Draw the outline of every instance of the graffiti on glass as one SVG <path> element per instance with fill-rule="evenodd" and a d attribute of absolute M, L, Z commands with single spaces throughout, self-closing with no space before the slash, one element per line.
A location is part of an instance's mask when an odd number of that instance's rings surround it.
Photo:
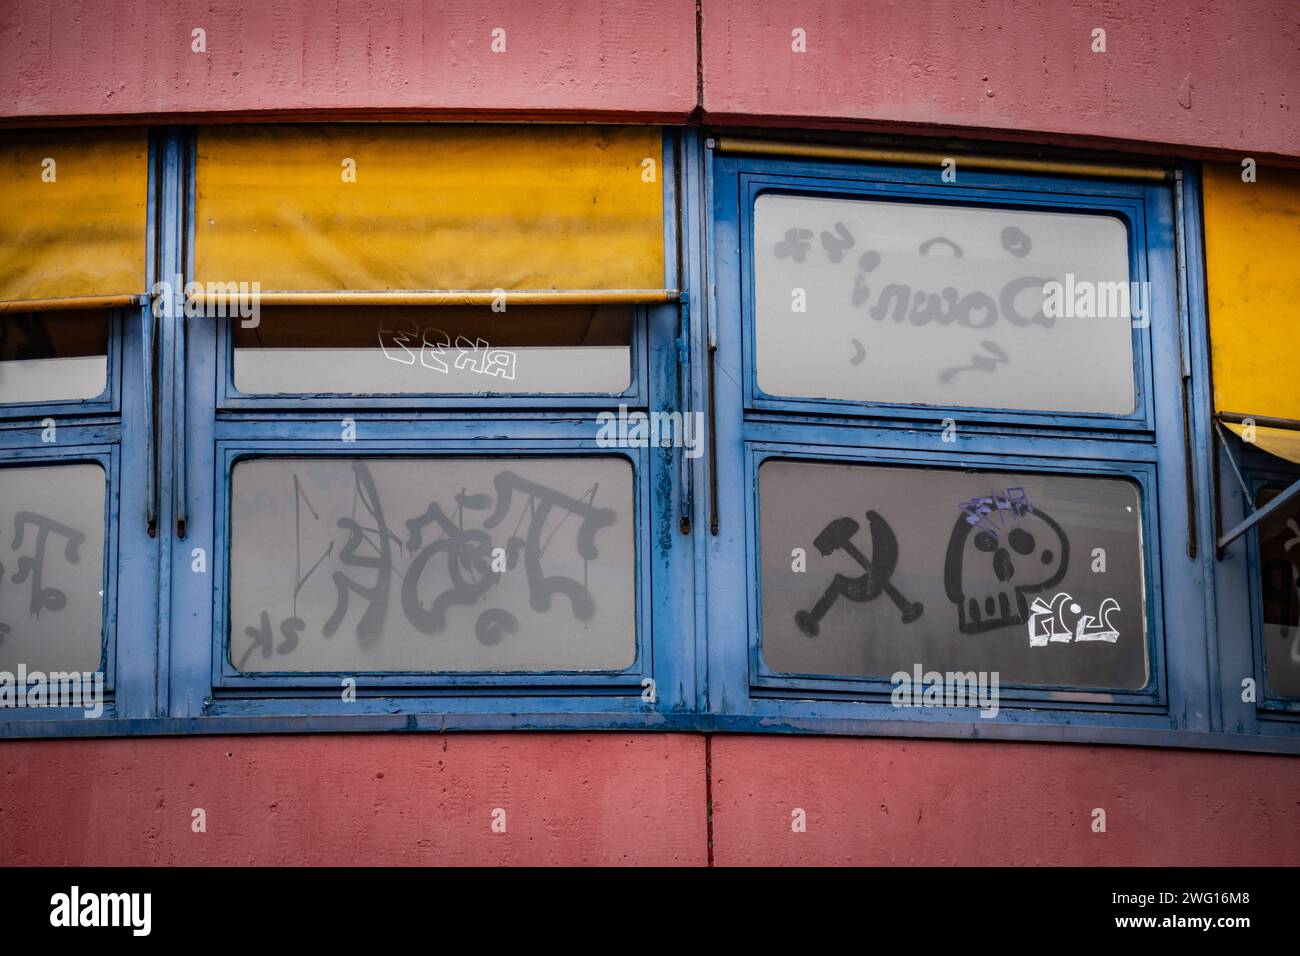
<path fill-rule="evenodd" d="M 279 617 L 255 605 L 243 608 L 251 620 L 238 631 L 249 641 L 235 665 L 243 671 L 255 654 L 264 659 L 292 654 L 310 632 L 327 641 L 350 637 L 363 649 L 374 648 L 391 632 L 390 615 L 400 612 L 403 630 L 429 636 L 458 632 L 448 621 L 452 608 L 494 604 L 492 597 L 512 575 L 523 576 L 529 609 L 539 614 L 559 613 L 584 626 L 596 616 L 599 592 L 588 580 L 589 565 L 601 558 L 601 535 L 620 521 L 616 509 L 600 504 L 601 482 L 593 480 L 581 494 L 573 495 L 526 476 L 514 467 L 500 467 L 485 487 L 414 488 L 404 482 L 401 500 L 387 499 L 367 461 L 334 462 L 349 469 L 348 489 L 331 488 L 350 497 L 350 505 L 329 522 L 298 471 L 292 472 L 293 570 L 288 593 L 280 592 L 291 613 Z M 516 609 L 487 605 L 474 614 L 473 635 L 479 644 L 488 648 L 521 631 Z M 574 532 L 576 554 L 582 565 L 581 580 L 548 567 L 548 547 L 566 525 Z M 301 592 L 315 581 L 317 599 L 300 609 Z M 312 477 L 318 488 L 325 480 L 318 470 Z"/>
<path fill-rule="evenodd" d="M 488 341 L 480 337 L 473 339 L 458 334 L 453 341 L 448 332 L 430 327 L 422 328 L 412 321 L 408 329 L 389 329 L 381 326 L 378 331 L 379 345 L 387 359 L 409 366 L 418 364 L 435 372 L 446 374 L 453 368 L 489 376 L 495 376 L 513 381 L 516 376 L 517 354 L 512 351 L 492 347 Z"/>

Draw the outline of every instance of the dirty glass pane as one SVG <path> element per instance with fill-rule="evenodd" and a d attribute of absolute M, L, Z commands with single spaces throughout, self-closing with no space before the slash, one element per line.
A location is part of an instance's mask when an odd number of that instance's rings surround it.
<path fill-rule="evenodd" d="M 1300 499 L 1294 499 L 1259 524 L 1259 557 L 1261 573 L 1265 661 L 1268 688 L 1272 695 L 1283 697 L 1300 697 Z M 1266 488 L 1259 493 L 1256 507 L 1262 507 L 1278 495 L 1280 488 Z"/>
<path fill-rule="evenodd" d="M 252 459 L 236 464 L 232 479 L 230 660 L 241 671 L 483 671 L 614 670 L 630 666 L 636 657 L 633 483 L 630 463 L 617 458 L 377 459 Z"/>
<path fill-rule="evenodd" d="M 760 469 L 761 631 L 765 662 L 775 671 L 798 674 L 885 677 L 900 671 L 998 671 L 1000 682 L 1093 688 L 1138 689 L 1148 682 L 1139 489 L 1128 480 L 768 461 Z"/>
<path fill-rule="evenodd" d="M 108 313 L 97 310 L 0 314 L 0 403 L 34 403 L 62 400 L 82 400 L 96 398 L 104 392 L 107 383 Z"/>
<path fill-rule="evenodd" d="M 21 663 L 29 670 L 94 672 L 100 667 L 103 630 L 105 475 L 98 464 L 72 464 L 68 465 L 0 468 L 0 669 L 14 674 Z"/>
<path fill-rule="evenodd" d="M 244 320 L 233 318 L 235 389 L 248 394 L 290 393 L 390 394 L 447 393 L 618 393 L 631 384 L 631 309 L 626 306 L 508 306 L 505 312 L 493 313 L 489 307 L 380 308 L 375 309 L 274 307 L 261 310 L 256 328 L 243 328 Z"/>
<path fill-rule="evenodd" d="M 765 194 L 757 198 L 754 217 L 757 384 L 768 395 L 946 406 L 1128 414 L 1136 407 L 1131 324 L 1144 324 L 1149 297 L 1129 280 L 1127 229 L 1119 219 L 1104 216 Z M 1044 287 L 1053 280 L 1062 284 L 1055 298 Z"/>

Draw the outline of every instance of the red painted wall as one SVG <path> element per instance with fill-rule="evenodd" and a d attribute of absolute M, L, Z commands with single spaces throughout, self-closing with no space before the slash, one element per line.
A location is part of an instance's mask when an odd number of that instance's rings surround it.
<path fill-rule="evenodd" d="M 407 865 L 592 864 L 701 865 L 707 860 L 704 738 L 678 735 L 474 734 L 469 735 L 140 738 L 90 741 L 0 741 L 0 865 L 322 865 L 401 864 Z M 206 833 L 192 832 L 193 809 L 206 810 Z M 505 809 L 506 833 L 492 833 L 493 810 Z"/>
<path fill-rule="evenodd" d="M 1034 3 L 1000 0 L 702 0 L 702 60 L 697 59 L 695 0 L 564 0 L 543 4 L 518 0 L 159 0 L 7 1 L 0 5 L 0 120 L 271 114 L 592 117 L 683 121 L 697 105 L 700 82 L 707 117 L 721 121 L 962 132 L 1052 142 L 1177 145 L 1190 152 L 1218 150 L 1300 158 L 1300 4 L 1289 0 L 1084 0 Z M 506 53 L 491 53 L 491 30 L 506 28 Z M 207 30 L 207 53 L 192 52 L 191 30 Z M 791 52 L 791 30 L 806 31 L 807 53 Z M 1093 54 L 1091 30 L 1106 29 L 1107 51 Z"/>
<path fill-rule="evenodd" d="M 96 865 L 201 864 L 625 864 L 704 865 L 708 860 L 708 793 L 712 795 L 715 864 L 909 864 L 1300 865 L 1300 762 L 1291 757 L 993 742 L 730 736 L 658 734 L 523 734 L 156 738 L 0 742 L 0 864 Z M 1091 832 L 1094 807 L 1107 810 L 1107 833 Z M 192 832 L 192 809 L 206 809 L 207 833 Z M 506 809 L 506 833 L 491 832 L 492 810 Z M 791 810 L 806 810 L 807 832 L 793 833 Z"/>
<path fill-rule="evenodd" d="M 0 117 L 127 116 L 135 114 L 365 111 L 384 113 L 433 110 L 473 116 L 492 112 L 599 111 L 610 115 L 685 117 L 696 104 L 695 0 L 644 3 L 636 0 L 338 0 L 90 0 L 68 4 L 43 0 L 6 0 L 0 7 Z M 492 53 L 492 29 L 505 28 L 505 53 Z M 192 51 L 192 30 L 205 29 L 207 53 Z"/>
<path fill-rule="evenodd" d="M 711 752 L 715 861 L 718 865 L 831 864 L 880 865 L 1186 865 L 1219 866 L 1300 865 L 1300 761 L 1292 757 L 1133 748 L 989 742 L 830 738 L 714 737 Z M 807 831 L 791 832 L 792 809 L 806 810 Z M 1093 809 L 1106 812 L 1106 833 L 1092 832 Z"/>
<path fill-rule="evenodd" d="M 1012 131 L 1049 143 L 1065 136 L 1300 156 L 1300 3 L 1290 0 L 1078 0 L 1033 3 L 1016 0 L 810 0 L 776 3 L 758 0 L 703 0 L 704 105 L 715 118 L 794 117 L 803 125 L 814 119 Z M 807 53 L 792 53 L 792 29 L 806 31 Z M 1106 30 L 1106 53 L 1091 52 L 1093 28 Z"/>

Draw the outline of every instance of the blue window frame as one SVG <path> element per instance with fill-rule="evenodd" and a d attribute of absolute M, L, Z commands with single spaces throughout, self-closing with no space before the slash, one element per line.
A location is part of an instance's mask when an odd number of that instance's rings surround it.
<path fill-rule="evenodd" d="M 0 480 L 10 472 L 19 481 L 25 469 L 47 468 L 70 469 L 90 464 L 103 473 L 102 500 L 82 501 L 79 481 L 67 484 L 68 499 L 52 500 L 38 512 L 25 510 L 25 500 L 5 502 L 0 563 L 7 570 L 2 585 L 10 594 L 31 592 L 30 615 L 7 623 L 14 628 L 39 625 L 41 615 L 57 626 L 60 615 L 82 605 L 76 592 L 100 587 L 99 648 L 96 665 L 64 669 L 103 673 L 104 713 L 108 718 L 148 715 L 154 713 L 154 663 L 156 652 L 156 540 L 150 536 L 148 475 L 153 461 L 144 389 L 133 387 L 144 380 L 148 357 L 143 341 L 148 308 L 112 310 L 107 316 L 108 336 L 107 386 L 100 397 L 83 402 L 53 401 L 45 405 L 0 405 Z M 73 709 L 50 707 L 7 711 L 4 716 L 15 732 L 82 716 Z M 85 542 L 103 537 L 101 566 L 92 568 L 94 558 Z M 30 671 L 53 671 L 55 667 L 41 667 L 39 649 L 34 659 L 16 661 Z M 73 645 L 85 635 L 69 635 Z"/>
<path fill-rule="evenodd" d="M 1286 547 L 1293 534 L 1287 519 L 1293 520 L 1294 506 L 1284 507 L 1278 520 L 1257 525 L 1220 551 L 1216 565 L 1217 663 L 1221 678 L 1221 701 L 1225 726 L 1239 732 L 1275 735 L 1294 739 L 1300 737 L 1300 696 L 1281 690 L 1270 676 L 1270 661 L 1277 663 L 1279 649 L 1294 657 L 1294 635 L 1284 628 L 1265 626 L 1271 611 L 1265 605 L 1278 582 L 1265 580 L 1270 570 L 1289 570 L 1295 563 L 1295 544 Z M 1300 478 L 1300 468 L 1263 452 L 1249 444 L 1232 439 L 1218 450 L 1218 493 L 1219 523 L 1224 529 L 1234 527 L 1262 505 L 1261 493 L 1282 491 Z M 1272 569 L 1264 567 L 1263 536 L 1277 538 L 1282 525 L 1283 555 L 1275 555 Z M 1281 588 L 1297 583 L 1294 577 Z M 1293 602 L 1297 594 L 1287 594 Z"/>
<path fill-rule="evenodd" d="M 110 689 L 105 717 L 93 722 L 54 710 L 3 713 L 1 735 L 566 728 L 967 736 L 1280 750 L 1300 748 L 1300 706 L 1261 687 L 1259 702 L 1241 700 L 1241 677 L 1263 674 L 1256 535 L 1216 560 L 1213 541 L 1208 373 L 1197 173 L 1187 166 L 1161 182 L 962 170 L 954 183 L 936 169 L 726 153 L 692 129 L 664 136 L 665 290 L 681 289 L 681 302 L 632 308 L 625 389 L 507 394 L 243 391 L 236 387 L 234 320 L 186 315 L 179 291 L 113 314 L 104 394 L 87 401 L 0 407 L 0 468 L 92 462 L 106 471 L 103 665 Z M 268 608 L 266 633 L 231 612 L 233 596 L 260 576 L 235 563 L 241 524 L 234 497 L 241 467 L 273 468 L 286 458 L 321 470 L 382 462 L 386 468 L 472 468 L 477 461 L 619 463 L 630 471 L 633 569 L 619 604 L 635 623 L 631 649 L 596 666 L 412 667 L 402 662 L 292 661 L 290 615 Z M 893 397 L 857 396 L 855 384 L 805 388 L 762 388 L 763 262 L 755 259 L 756 211 L 764 197 L 912 216 L 1081 217 L 1123 225 L 1123 251 L 1113 257 L 1128 281 L 1150 284 L 1148 323 L 1134 323 L 1123 340 L 1133 402 L 1053 407 L 964 399 L 929 403 L 903 378 Z M 970 482 L 975 496 L 990 475 L 1039 488 L 1104 486 L 1136 503 L 1113 532 L 1131 544 L 1122 614 L 1142 674 L 1039 665 L 1056 646 L 1034 646 L 1033 664 L 1001 683 L 998 716 L 985 719 L 959 707 L 895 708 L 884 650 L 800 659 L 811 639 L 828 646 L 846 599 L 800 581 L 782 597 L 763 544 L 802 522 L 813 574 L 826 573 L 815 543 L 837 495 L 866 495 L 850 516 L 858 544 L 878 558 L 869 511 L 891 518 L 871 488 L 915 486 L 895 504 Z M 148 278 L 193 274 L 194 142 L 187 130 L 157 130 L 151 147 Z M 899 577 L 867 586 L 896 639 L 917 621 L 949 621 L 956 637 L 967 594 L 952 601 L 941 547 L 919 564 L 907 538 L 933 507 L 900 520 Z M 676 447 L 601 447 L 596 415 L 619 408 L 703 415 L 706 453 L 697 458 Z M 764 508 L 764 483 L 784 470 L 786 487 L 807 483 L 808 503 Z M 1261 455 L 1243 464 L 1253 492 L 1292 473 Z M 269 536 L 262 543 L 268 576 L 303 571 Z M 789 618 L 783 658 L 764 610 L 773 599 Z M 1010 597 L 1007 612 L 1028 655 L 1033 625 Z M 1224 481 L 1224 522 L 1241 519 L 1245 503 Z M 989 515 L 1024 520 L 1008 488 Z M 960 538 L 961 500 L 934 527 Z M 850 227 L 821 247 L 813 230 L 810 257 L 834 251 Z M 40 441 L 45 418 L 58 422 L 58 444 Z M 406 508 L 393 523 L 408 527 L 420 517 Z M 1078 369 L 1045 373 L 1086 381 Z M 939 659 L 915 663 L 947 671 Z"/>
<path fill-rule="evenodd" d="M 1196 609 L 1203 559 L 1188 557 L 1187 484 L 1180 350 L 1186 321 L 1175 262 L 1174 200 L 1169 185 L 963 171 L 957 183 L 943 182 L 941 170 L 725 155 L 712 156 L 713 277 L 716 288 L 718 485 L 744 492 L 719 496 L 719 534 L 709 552 L 710 702 L 712 708 L 798 729 L 862 729 L 870 721 L 880 733 L 932 722 L 939 733 L 1033 736 L 1032 724 L 1145 732 L 1209 730 L 1204 616 Z M 764 661 L 763 642 L 759 471 L 766 460 L 790 460 L 905 465 L 958 473 L 986 471 L 1124 477 L 1140 488 L 1143 592 L 1150 672 L 1144 687 L 1129 691 L 1071 687 L 1067 684 L 1002 684 L 1000 716 L 986 721 L 947 707 L 902 712 L 890 704 L 889 672 L 859 677 L 774 672 Z M 771 396 L 760 390 L 756 379 L 755 204 L 766 195 L 936 204 L 964 208 L 1096 214 L 1119 217 L 1127 226 L 1129 275 L 1150 285 L 1149 323 L 1132 323 L 1132 356 L 1136 398 L 1130 414 L 1067 413 L 952 405 L 885 404 Z M 943 442 L 945 422 L 957 426 L 952 443 Z M 948 671 L 942 660 L 922 663 L 927 670 Z M 811 226 L 802 237 L 816 244 Z M 864 500 L 863 510 L 885 506 Z"/>
<path fill-rule="evenodd" d="M 183 329 L 186 369 L 185 448 L 175 452 L 187 495 L 185 539 L 171 541 L 171 716 L 239 719 L 325 717 L 346 721 L 392 715 L 441 727 L 476 726 L 485 718 L 533 724 L 565 719 L 594 727 L 624 720 L 639 725 L 683 710 L 694 681 L 680 648 L 691 632 L 681 619 L 690 612 L 673 587 L 673 577 L 689 575 L 687 539 L 676 531 L 683 500 L 679 449 L 606 449 L 596 445 L 596 413 L 607 410 L 670 410 L 679 402 L 678 307 L 673 304 L 632 308 L 628 386 L 614 393 L 424 394 L 246 394 L 235 387 L 233 319 L 173 316 L 177 330 Z M 619 598 L 633 608 L 635 651 L 627 665 L 591 670 L 540 665 L 497 671 L 487 664 L 448 670 L 404 667 L 241 670 L 231 658 L 232 632 L 243 642 L 230 611 L 236 582 L 231 566 L 237 543 L 231 490 L 238 467 L 251 462 L 299 459 L 318 464 L 346 459 L 455 469 L 477 461 L 558 462 L 580 470 L 583 462 L 615 458 L 631 471 L 631 515 L 635 524 L 632 594 Z M 664 289 L 676 285 L 675 214 L 676 141 L 666 136 L 664 160 L 666 197 Z M 192 568 L 195 547 L 211 555 L 210 574 L 196 574 Z M 345 419 L 355 431 L 355 440 L 339 440 Z M 188 203 L 193 204 L 193 162 L 189 163 Z M 383 322 L 382 307 L 363 317 Z M 343 631 L 351 626 L 357 611 L 349 609 Z M 355 695 L 339 692 L 350 680 Z M 286 646 L 276 630 L 275 645 Z M 271 630 L 281 625 L 271 614 Z"/>

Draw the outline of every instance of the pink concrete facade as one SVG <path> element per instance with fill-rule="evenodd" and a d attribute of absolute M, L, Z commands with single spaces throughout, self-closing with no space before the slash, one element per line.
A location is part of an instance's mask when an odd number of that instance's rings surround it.
<path fill-rule="evenodd" d="M 609 733 L 150 738 L 91 741 L 11 741 L 0 744 L 0 859 L 16 865 L 351 865 L 355 864 L 518 865 L 824 865 L 1300 865 L 1300 763 L 1291 757 L 1018 743 Z M 1092 830 L 1097 808 L 1106 811 L 1106 832 Z M 206 832 L 194 831 L 195 809 L 205 811 Z M 806 831 L 793 828 L 796 810 L 804 811 Z M 505 832 L 493 830 L 497 810 L 504 811 Z"/>
<path fill-rule="evenodd" d="M 44 118 L 327 112 L 398 114 L 415 111 L 468 116 L 597 113 L 605 116 L 683 119 L 696 104 L 696 24 L 694 0 L 640 3 L 635 0 L 558 0 L 546 3 L 492 0 L 218 0 L 88 0 L 67 4 L 38 0 L 11 0 L 0 6 L 0 116 Z M 195 29 L 203 29 L 206 52 L 195 52 Z M 492 50 L 497 29 L 504 52 Z"/>
<path fill-rule="evenodd" d="M 0 121 L 121 120 L 186 114 L 192 119 L 297 115 L 589 118 L 683 121 L 698 107 L 710 121 L 961 133 L 1045 142 L 1106 143 L 1142 149 L 1171 144 L 1192 152 L 1248 152 L 1257 157 L 1300 157 L 1300 6 L 1289 0 L 1078 0 L 1069 4 L 1007 0 L 811 0 L 799 3 L 752 0 L 703 0 L 698 21 L 694 0 L 564 0 L 546 5 L 509 0 L 342 0 L 330 5 L 298 0 L 180 0 L 165 2 L 10 0 L 0 8 Z M 1094 52 L 1096 29 L 1105 30 L 1106 52 Z M 194 30 L 203 29 L 206 52 L 195 52 Z M 504 51 L 492 50 L 496 29 L 504 30 Z M 804 52 L 796 52 L 795 31 L 803 31 Z"/>
<path fill-rule="evenodd" d="M 7 865 L 505 865 L 701 865 L 707 862 L 705 743 L 703 737 L 659 734 L 478 734 L 474 735 L 146 738 L 93 741 L 11 741 L 0 744 L 0 861 Z M 206 832 L 194 832 L 194 810 L 205 810 Z"/>
<path fill-rule="evenodd" d="M 969 132 L 983 129 L 1039 142 L 1124 141 L 1148 149 L 1152 144 L 1294 156 L 1300 153 L 1300 6 L 1290 0 L 1242 0 L 1235 2 L 1184 0 L 1078 0 L 1036 3 L 1013 0 L 812 0 L 800 3 L 766 3 L 761 0 L 704 0 L 703 61 L 704 106 L 714 120 L 782 119 L 807 126 L 810 120 Z M 803 29 L 807 53 L 792 52 L 793 30 Z M 1105 53 L 1093 52 L 1093 30 L 1105 30 Z"/>
<path fill-rule="evenodd" d="M 1247 866 L 1300 865 L 1300 763 L 1293 757 L 1046 744 L 829 738 L 740 737 L 715 737 L 711 749 L 714 857 L 716 865 L 958 865 Z M 792 831 L 792 810 L 805 810 L 807 832 Z M 1105 811 L 1105 833 L 1092 830 L 1097 809 Z"/>

